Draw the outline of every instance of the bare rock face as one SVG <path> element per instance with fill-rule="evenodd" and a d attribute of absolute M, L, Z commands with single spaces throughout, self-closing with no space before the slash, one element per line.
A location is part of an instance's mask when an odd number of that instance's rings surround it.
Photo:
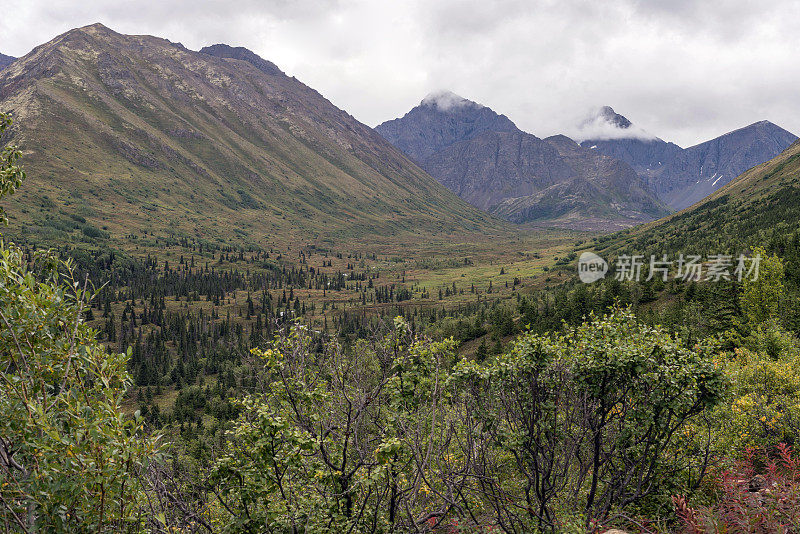
<path fill-rule="evenodd" d="M 452 144 L 424 159 L 423 167 L 441 183 L 470 203 L 484 210 L 491 210 L 509 198 L 527 197 L 556 184 L 575 177 L 575 170 L 570 167 L 555 147 L 532 135 L 518 131 L 487 131 L 473 138 Z"/>
<path fill-rule="evenodd" d="M 246 48 L 242 47 L 234 47 L 224 44 L 215 44 L 201 49 L 200 53 L 208 54 L 216 57 L 242 60 L 251 64 L 263 73 L 274 76 L 283 76 L 284 74 L 275 64 L 262 58 Z"/>
<path fill-rule="evenodd" d="M 613 108 L 609 106 L 603 106 L 598 113 L 598 118 L 620 129 L 629 129 L 633 124 L 625 117 L 615 112 Z"/>
<path fill-rule="evenodd" d="M 506 116 L 498 114 L 491 109 L 448 92 L 431 94 L 404 116 L 379 125 L 376 130 L 449 189 L 475 206 L 513 222 L 556 221 L 560 225 L 580 226 L 591 218 L 626 226 L 664 216 L 668 212 L 633 169 L 622 161 L 582 147 L 564 135 L 543 139 L 520 130 Z"/>
<path fill-rule="evenodd" d="M 797 136 L 768 121 L 762 121 L 684 150 L 665 163 L 659 171 L 651 173 L 648 177 L 649 182 L 664 201 L 677 211 L 693 204 L 709 195 L 746 171 L 777 156 L 797 140 Z"/>
<path fill-rule="evenodd" d="M 17 58 L 0 53 L 0 70 L 1 70 L 14 61 Z"/>
<path fill-rule="evenodd" d="M 634 131 L 632 123 L 609 107 L 605 107 L 591 120 L 604 122 L 610 129 L 606 138 L 587 139 L 581 142 L 582 146 L 624 161 L 633 167 L 642 179 L 648 183 L 662 201 L 675 210 L 681 210 L 699 201 L 724 186 L 747 170 L 777 156 L 798 139 L 795 135 L 768 121 L 762 121 L 728 133 L 706 142 L 685 149 L 657 138 L 643 135 L 641 131 Z"/>
<path fill-rule="evenodd" d="M 471 140 L 488 132 L 519 132 L 513 122 L 504 115 L 497 114 L 489 108 L 446 91 L 430 94 L 416 107 L 400 118 L 385 122 L 375 128 L 381 135 L 415 161 L 422 164 L 429 158 L 438 152 L 457 143 Z"/>
<path fill-rule="evenodd" d="M 645 180 L 659 173 L 661 169 L 684 150 L 676 144 L 667 142 L 657 138 L 650 139 L 636 138 L 619 138 L 615 139 L 599 139 L 582 141 L 580 145 L 602 154 L 618 159 L 627 163 Z"/>

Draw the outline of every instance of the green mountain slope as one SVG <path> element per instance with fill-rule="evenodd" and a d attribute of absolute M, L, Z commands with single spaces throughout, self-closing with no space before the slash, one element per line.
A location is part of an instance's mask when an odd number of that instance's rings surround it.
<path fill-rule="evenodd" d="M 466 204 L 427 175 L 370 128 L 362 124 L 311 89 L 255 55 L 228 47 L 211 47 L 207 53 L 189 51 L 182 45 L 155 37 L 121 35 L 97 24 L 68 32 L 39 47 L 0 72 L 0 109 L 12 112 L 17 122 L 12 139 L 24 149 L 29 182 L 9 203 L 10 212 L 18 217 L 11 230 L 39 240 L 100 239 L 107 235 L 132 238 L 143 233 L 212 240 L 267 244 L 291 238 L 326 242 L 405 234 L 418 236 L 503 229 L 504 225 Z"/>
<path fill-rule="evenodd" d="M 691 207 L 658 221 L 608 237 L 600 247 L 609 251 L 620 250 L 634 251 L 638 253 L 706 253 L 711 254 L 743 251 L 747 247 L 768 244 L 771 240 L 795 233 L 800 227 L 800 141 L 797 141 L 781 154 L 769 161 L 751 169 L 705 199 Z"/>

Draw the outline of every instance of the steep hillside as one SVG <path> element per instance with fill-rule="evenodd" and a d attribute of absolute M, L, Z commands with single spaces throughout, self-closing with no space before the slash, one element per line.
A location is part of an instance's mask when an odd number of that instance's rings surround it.
<path fill-rule="evenodd" d="M 687 207 L 704 198 L 747 170 L 775 157 L 797 140 L 797 136 L 768 121 L 762 121 L 726 134 L 710 141 L 688 148 L 675 156 L 657 172 L 649 176 L 649 181 L 661 198 L 674 209 L 681 209 Z"/>
<path fill-rule="evenodd" d="M 740 252 L 748 247 L 765 244 L 776 238 L 798 232 L 800 226 L 800 140 L 776 157 L 746 172 L 704 200 L 687 209 L 658 221 L 599 240 L 604 244 L 600 247 L 609 251 L 625 250 L 651 254 L 668 253 L 703 254 L 719 254 Z"/>
<path fill-rule="evenodd" d="M 441 93 L 428 97 L 403 117 L 378 125 L 377 131 L 415 160 L 437 180 L 464 199 L 478 207 L 517 223 L 544 221 L 558 225 L 581 226 L 591 220 L 592 226 L 615 225 L 628 226 L 664 215 L 668 212 L 654 197 L 646 185 L 626 163 L 582 147 L 564 136 L 543 140 L 520 130 L 507 118 L 484 106 L 449 93 Z"/>
<path fill-rule="evenodd" d="M 654 174 L 684 150 L 674 143 L 664 141 L 658 138 L 649 139 L 635 138 L 621 138 L 619 139 L 595 140 L 581 142 L 581 145 L 627 163 L 641 176 L 645 178 Z"/>
<path fill-rule="evenodd" d="M 762 121 L 726 134 L 714 139 L 686 149 L 635 130 L 629 120 L 606 107 L 590 123 L 593 128 L 604 125 L 608 127 L 599 129 L 605 136 L 582 141 L 581 145 L 626 162 L 649 184 L 663 202 L 677 211 L 699 201 L 725 185 L 741 173 L 778 155 L 797 139 L 795 135 L 768 121 Z"/>
<path fill-rule="evenodd" d="M 1 70 L 14 61 L 16 58 L 9 56 L 0 53 L 0 70 Z"/>
<path fill-rule="evenodd" d="M 144 234 L 267 244 L 292 237 L 326 242 L 364 236 L 423 235 L 498 229 L 503 225 L 474 209 L 446 190 L 378 135 L 314 91 L 247 50 L 218 45 L 197 52 L 157 37 L 120 35 L 99 24 L 66 32 L 0 71 L 0 109 L 12 112 L 16 119 L 14 139 L 24 150 L 29 183 L 9 202 L 17 219 L 10 230 L 43 240 L 101 239 L 108 235 L 133 239 Z"/>
<path fill-rule="evenodd" d="M 444 185 L 467 201 L 484 210 L 491 210 L 510 197 L 527 197 L 551 186 L 574 177 L 574 171 L 559 154 L 557 150 L 541 139 L 518 130 L 510 131 L 486 131 L 470 139 L 452 144 L 424 159 L 423 167 Z"/>
<path fill-rule="evenodd" d="M 556 150 L 569 170 L 569 178 L 554 182 L 534 194 L 505 200 L 493 210 L 497 215 L 519 222 L 541 219 L 550 219 L 588 228 L 598 226 L 600 221 L 613 222 L 620 226 L 629 226 L 643 220 L 651 220 L 667 213 L 632 169 L 623 162 L 583 149 L 574 141 L 560 134 L 543 140 Z"/>

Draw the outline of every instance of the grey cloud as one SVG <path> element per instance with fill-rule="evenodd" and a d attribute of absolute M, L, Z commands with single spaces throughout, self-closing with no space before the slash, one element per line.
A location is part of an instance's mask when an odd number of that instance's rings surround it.
<path fill-rule="evenodd" d="M 689 0 L 533 0 L 403 0 L 388 2 L 369 0 L 243 0 L 234 4 L 220 0 L 164 0 L 160 2 L 5 0 L 15 17 L 0 19 L 0 52 L 18 55 L 70 28 L 99 21 L 121 32 L 156 34 L 195 49 L 218 41 L 248 47 L 311 86 L 370 126 L 403 114 L 431 91 L 449 89 L 507 115 L 522 128 L 540 136 L 574 131 L 590 109 L 609 104 L 644 131 L 686 146 L 765 118 L 800 134 L 800 103 L 795 94 L 800 81 L 800 35 L 793 26 L 800 17 L 800 3 L 789 0 L 755 4 L 748 0 L 713 2 Z"/>

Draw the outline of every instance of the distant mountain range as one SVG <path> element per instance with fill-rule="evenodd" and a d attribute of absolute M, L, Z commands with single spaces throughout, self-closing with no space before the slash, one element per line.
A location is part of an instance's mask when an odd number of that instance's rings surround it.
<path fill-rule="evenodd" d="M 57 241 L 91 238 L 108 234 L 134 239 L 144 233 L 230 242 L 270 243 L 293 238 L 326 243 L 368 237 L 379 239 L 398 234 L 421 236 L 468 231 L 481 233 L 508 226 L 469 205 L 444 188 L 371 129 L 333 105 L 321 95 L 247 49 L 217 44 L 194 53 L 177 43 L 154 37 L 122 35 L 98 24 L 70 31 L 37 48 L 0 72 L 0 110 L 12 112 L 16 120 L 12 134 L 24 151 L 28 182 L 9 202 L 9 213 L 16 217 L 9 231 L 20 231 L 33 239 Z"/>
<path fill-rule="evenodd" d="M 449 92 L 431 94 L 404 116 L 378 125 L 376 130 L 444 185 L 477 207 L 514 222 L 546 221 L 577 226 L 604 221 L 612 225 L 630 225 L 660 217 L 668 210 L 680 210 L 704 198 L 746 170 L 777 156 L 798 137 L 766 120 L 686 149 L 648 134 L 608 106 L 601 108 L 582 125 L 583 131 L 592 134 L 578 144 L 564 136 L 554 136 L 543 140 L 521 130 L 506 116 Z"/>
<path fill-rule="evenodd" d="M 291 238 L 327 242 L 351 238 L 506 230 L 510 227 L 484 211 L 515 223 L 539 223 L 580 228 L 623 227 L 658 218 L 702 199 L 742 172 L 775 156 L 798 138 L 766 120 L 687 149 L 649 135 L 607 106 L 589 119 L 586 130 L 602 133 L 578 143 L 562 135 L 541 139 L 518 128 L 507 116 L 448 92 L 432 94 L 404 116 L 370 129 L 276 66 L 247 49 L 218 43 L 196 52 L 158 37 L 121 35 L 99 24 L 69 31 L 14 61 L 0 69 L 0 110 L 12 112 L 17 121 L 10 135 L 24 148 L 30 184 L 8 201 L 19 232 L 53 241 L 150 233 L 221 241 L 237 240 L 262 243 Z"/>
<path fill-rule="evenodd" d="M 640 254 L 649 253 L 676 256 L 680 253 L 709 255 L 746 253 L 754 247 L 773 243 L 781 243 L 779 249 L 798 248 L 798 221 L 800 217 L 800 140 L 774 158 L 750 169 L 696 204 L 664 219 L 621 232 L 596 248 L 608 259 L 620 252 Z"/>
<path fill-rule="evenodd" d="M 0 53 L 0 70 L 1 70 L 14 61 L 17 58 Z"/>
<path fill-rule="evenodd" d="M 581 141 L 582 146 L 626 162 L 649 184 L 663 202 L 675 210 L 680 210 L 701 200 L 725 185 L 745 171 L 775 157 L 797 140 L 797 136 L 768 121 L 762 121 L 731 132 L 709 141 L 685 149 L 657 138 L 649 138 L 634 129 L 632 122 L 607 107 L 601 109 L 592 124 L 604 123 L 608 128 L 603 131 L 608 137 Z"/>
<path fill-rule="evenodd" d="M 431 94 L 403 117 L 388 121 L 376 127 L 377 131 L 449 189 L 474 205 L 513 222 L 549 221 L 561 225 L 611 224 L 627 226 L 664 215 L 668 212 L 647 185 L 628 164 L 579 145 L 564 135 L 543 139 L 522 131 L 506 116 L 449 92 Z"/>

